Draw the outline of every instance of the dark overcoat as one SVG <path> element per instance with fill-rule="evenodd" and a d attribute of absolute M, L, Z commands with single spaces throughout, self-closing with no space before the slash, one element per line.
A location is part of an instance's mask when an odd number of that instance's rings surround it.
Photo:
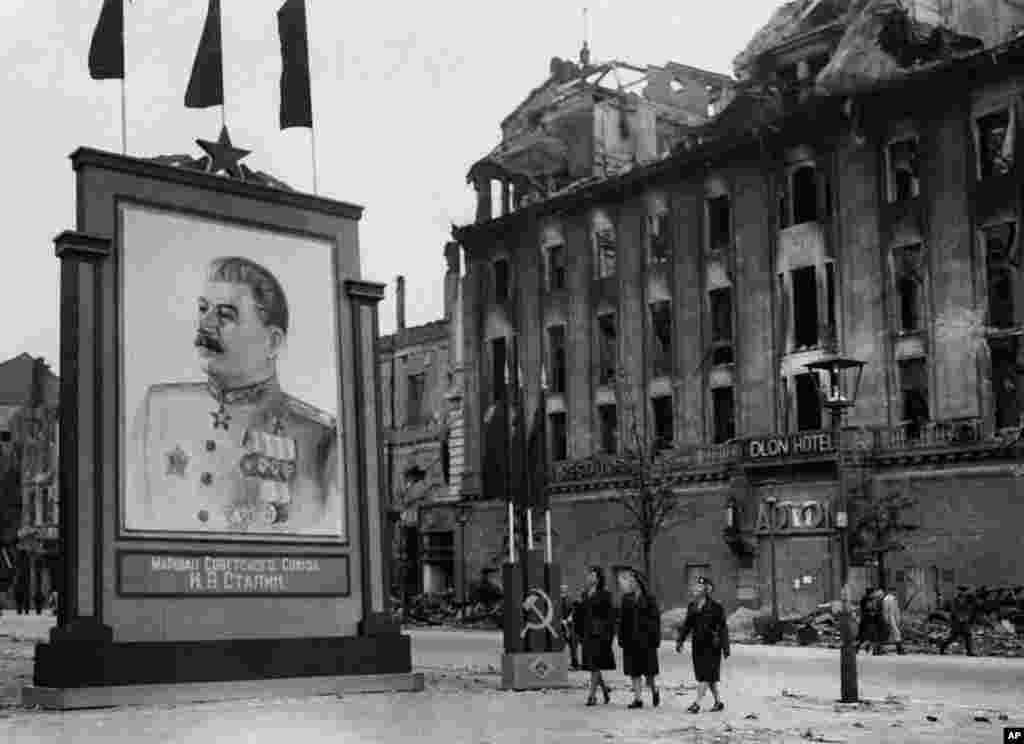
<path fill-rule="evenodd" d="M 588 671 L 613 670 L 616 666 L 612 647 L 615 630 L 615 611 L 610 593 L 606 590 L 597 590 L 593 594 L 585 592 L 576 608 L 574 615 L 574 629 L 581 645 L 582 667 Z"/>
<path fill-rule="evenodd" d="M 692 657 L 695 677 L 698 682 L 714 683 L 719 681 L 722 655 L 730 653 L 728 628 L 723 606 L 709 597 L 701 609 L 696 601 L 690 603 L 687 608 L 686 619 L 679 629 L 678 643 L 682 643 L 688 636 L 692 634 Z"/>
<path fill-rule="evenodd" d="M 660 622 L 660 612 L 657 601 L 653 596 L 641 593 L 626 593 L 622 599 L 619 616 L 618 636 L 619 644 L 623 651 L 623 667 L 625 675 L 630 677 L 653 676 L 659 674 L 659 668 L 657 651 L 661 641 Z"/>

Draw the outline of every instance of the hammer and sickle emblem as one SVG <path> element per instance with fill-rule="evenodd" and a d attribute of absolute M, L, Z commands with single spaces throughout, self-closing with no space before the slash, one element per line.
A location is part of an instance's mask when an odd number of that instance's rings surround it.
<path fill-rule="evenodd" d="M 525 637 L 528 631 L 546 629 L 554 638 L 558 637 L 552 625 L 554 614 L 554 605 L 548 595 L 542 589 L 534 588 L 529 590 L 522 604 L 523 609 L 527 614 L 525 625 L 520 636 Z"/>

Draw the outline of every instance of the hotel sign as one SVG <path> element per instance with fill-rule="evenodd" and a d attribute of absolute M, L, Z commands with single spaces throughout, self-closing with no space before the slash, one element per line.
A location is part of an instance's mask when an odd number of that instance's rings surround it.
<path fill-rule="evenodd" d="M 828 529 L 830 525 L 828 504 L 815 500 L 781 500 L 773 504 L 766 501 L 761 501 L 756 526 L 757 532 Z"/>
<path fill-rule="evenodd" d="M 825 431 L 816 431 L 785 435 L 778 435 L 749 438 L 745 444 L 745 455 L 748 460 L 762 460 L 775 458 L 798 457 L 808 457 L 828 455 L 835 453 L 832 433 Z"/>

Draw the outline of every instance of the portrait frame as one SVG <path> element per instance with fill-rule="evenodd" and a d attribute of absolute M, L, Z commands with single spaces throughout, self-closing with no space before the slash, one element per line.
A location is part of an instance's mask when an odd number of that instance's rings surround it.
<path fill-rule="evenodd" d="M 121 194 L 113 198 L 115 233 L 113 237 L 115 262 L 117 355 L 117 415 L 115 465 L 117 484 L 115 507 L 116 538 L 120 541 L 156 541 L 169 543 L 230 544 L 251 548 L 262 543 L 319 546 L 347 546 L 350 542 L 352 501 L 349 457 L 350 443 L 346 441 L 344 406 L 355 403 L 345 399 L 342 366 L 346 361 L 342 349 L 341 295 L 336 290 L 329 293 L 330 334 L 329 349 L 334 380 L 334 447 L 339 456 L 335 484 L 339 501 L 336 505 L 337 529 L 331 534 L 302 534 L 295 532 L 240 532 L 169 529 L 133 529 L 126 523 L 128 454 L 134 410 L 132 402 L 126 400 L 126 356 L 131 353 L 125 342 L 125 282 L 130 279 L 125 268 L 126 251 L 131 250 L 125 236 L 125 214 L 129 211 L 145 213 L 152 217 L 180 220 L 221 230 L 260 234 L 268 239 L 288 241 L 291 247 L 322 248 L 327 251 L 332 288 L 339 283 L 338 246 L 336 236 L 320 232 L 289 227 L 253 218 Z M 289 288 L 281 282 L 290 307 L 291 297 L 304 289 Z M 232 252 L 211 249 L 208 258 L 215 258 Z M 282 379 L 282 389 L 287 393 L 287 383 Z"/>

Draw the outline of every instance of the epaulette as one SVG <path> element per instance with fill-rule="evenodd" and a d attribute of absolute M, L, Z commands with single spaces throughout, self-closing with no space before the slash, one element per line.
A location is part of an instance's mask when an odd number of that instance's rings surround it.
<path fill-rule="evenodd" d="M 301 417 L 315 421 L 325 427 L 330 428 L 334 428 L 336 424 L 335 417 L 323 410 L 302 401 L 288 394 L 285 394 L 285 400 L 288 411 Z"/>

